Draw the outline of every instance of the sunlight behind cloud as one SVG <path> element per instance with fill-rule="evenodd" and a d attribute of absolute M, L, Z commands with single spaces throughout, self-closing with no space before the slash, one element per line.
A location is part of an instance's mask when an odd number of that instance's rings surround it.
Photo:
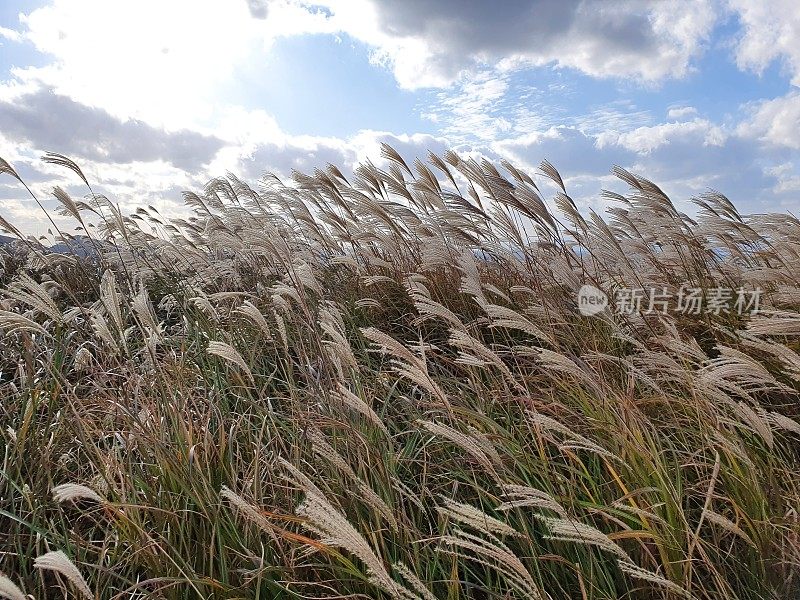
<path fill-rule="evenodd" d="M 173 128 L 208 125 L 214 111 L 217 88 L 235 75 L 237 66 L 248 60 L 257 60 L 277 35 L 289 35 L 321 28 L 324 18 L 293 4 L 280 4 L 271 12 L 269 21 L 253 19 L 244 3 L 206 0 L 144 1 L 134 3 L 115 0 L 84 0 L 80 2 L 58 0 L 51 5 L 34 11 L 22 19 L 27 30 L 24 34 L 39 50 L 53 56 L 54 62 L 46 67 L 15 70 L 15 74 L 23 80 L 35 80 L 87 105 L 101 106 L 119 118 L 141 118 L 153 124 Z"/>

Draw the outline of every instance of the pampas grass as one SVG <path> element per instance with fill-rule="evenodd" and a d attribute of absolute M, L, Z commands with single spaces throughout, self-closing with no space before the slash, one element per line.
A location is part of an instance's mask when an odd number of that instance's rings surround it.
<path fill-rule="evenodd" d="M 207 350 L 209 354 L 217 356 L 228 362 L 238 367 L 252 380 L 253 376 L 248 365 L 240 353 L 230 345 L 224 342 L 216 341 L 209 342 Z"/>
<path fill-rule="evenodd" d="M 61 551 L 51 551 L 37 558 L 34 562 L 34 567 L 41 570 L 52 571 L 61 575 L 70 582 L 79 593 L 85 598 L 89 600 L 93 600 L 95 597 L 80 572 L 71 560 Z"/>
<path fill-rule="evenodd" d="M 17 585 L 4 575 L 0 574 L 0 598 L 6 598 L 9 600 L 28 600 L 27 597 Z"/>
<path fill-rule="evenodd" d="M 62 502 L 80 500 L 90 500 L 98 503 L 102 505 L 105 501 L 99 494 L 89 487 L 84 485 L 68 483 L 59 485 L 53 488 L 53 499 L 57 502 Z"/>
<path fill-rule="evenodd" d="M 471 600 L 481 598 L 761 600 L 800 597 L 800 276 L 800 223 L 790 215 L 743 215 L 718 192 L 674 204 L 656 184 L 623 169 L 613 170 L 625 190 L 605 193 L 606 214 L 582 210 L 553 164 L 543 163 L 538 173 L 450 152 L 415 161 L 384 145 L 380 163 L 366 162 L 347 174 L 332 165 L 284 181 L 269 174 L 255 184 L 228 175 L 185 195 L 187 215 L 172 219 L 147 206 L 129 214 L 93 189 L 78 165 L 60 154 L 44 157 L 87 191 L 83 199 L 66 185 L 38 203 L 63 209 L 53 220 L 54 243 L 73 221 L 95 251 L 87 257 L 55 255 L 31 239 L 0 253 L 0 568 L 0 596 L 58 597 L 67 585 L 72 596 L 96 598 L 379 598 Z M 759 314 L 722 307 L 693 314 L 679 308 L 677 294 L 688 289 L 705 303 L 721 290 L 761 289 Z M 615 310 L 618 291 L 674 291 L 663 310 Z M 593 317 L 581 313 L 577 293 L 586 283 L 609 295 L 609 307 Z M 15 168 L 0 159 L 0 174 L 21 185 Z M 2 215 L 0 228 L 23 237 Z"/>

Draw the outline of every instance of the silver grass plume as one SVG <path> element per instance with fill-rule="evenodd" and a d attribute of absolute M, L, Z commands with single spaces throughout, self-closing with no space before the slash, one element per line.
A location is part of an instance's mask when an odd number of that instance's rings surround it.
<path fill-rule="evenodd" d="M 307 434 L 312 444 L 312 450 L 319 456 L 325 459 L 355 482 L 358 489 L 362 495 L 365 503 L 383 517 L 387 521 L 394 531 L 398 531 L 399 527 L 393 511 L 381 497 L 361 478 L 355 472 L 347 462 L 327 441 L 321 431 L 312 427 Z"/>
<path fill-rule="evenodd" d="M 209 354 L 217 356 L 230 363 L 238 367 L 252 382 L 254 379 L 251 371 L 245 360 L 237 350 L 227 343 L 219 341 L 210 341 L 207 350 Z"/>
<path fill-rule="evenodd" d="M 13 283 L 3 292 L 6 296 L 25 304 L 31 307 L 54 321 L 59 323 L 63 321 L 63 316 L 60 310 L 43 285 L 38 283 L 25 273 L 18 274 Z"/>
<path fill-rule="evenodd" d="M 370 582 L 383 590 L 393 598 L 411 600 L 419 597 L 393 580 L 385 567 L 383 562 L 376 554 L 367 541 L 353 526 L 346 517 L 330 504 L 325 497 L 309 492 L 294 512 L 305 519 L 304 526 L 320 537 L 320 542 L 324 545 L 343 549 L 359 558 L 366 567 Z"/>
<path fill-rule="evenodd" d="M 242 516 L 251 521 L 272 537 L 273 541 L 277 542 L 278 538 L 274 531 L 275 528 L 269 521 L 257 508 L 253 506 L 227 487 L 223 485 L 220 492 L 220 498 L 229 502 Z"/>
<path fill-rule="evenodd" d="M 18 331 L 26 331 L 43 335 L 47 335 L 48 331 L 37 322 L 23 315 L 10 311 L 4 310 L 0 310 L 0 329 L 10 333 Z"/>
<path fill-rule="evenodd" d="M 557 513 L 562 518 L 568 518 L 567 512 L 562 505 L 555 500 L 551 495 L 543 491 L 527 486 L 511 484 L 503 484 L 501 487 L 507 500 L 499 505 L 496 510 L 505 511 L 525 507 L 550 510 Z"/>
<path fill-rule="evenodd" d="M 645 581 L 669 591 L 676 595 L 690 600 L 695 598 L 690 592 L 679 585 L 667 579 L 662 576 L 645 569 L 629 561 L 623 560 L 619 560 L 617 564 L 623 573 L 632 578 Z"/>
<path fill-rule="evenodd" d="M 0 573 L 0 598 L 5 598 L 9 600 L 28 600 L 28 598 L 17 585 L 6 576 Z"/>
<path fill-rule="evenodd" d="M 61 551 L 51 551 L 35 559 L 34 563 L 34 567 L 41 570 L 49 570 L 58 573 L 67 579 L 76 589 L 82 596 L 88 600 L 94 600 L 94 596 L 85 580 L 73 562 Z"/>
<path fill-rule="evenodd" d="M 751 537 L 735 523 L 723 515 L 722 515 L 710 509 L 705 512 L 705 520 L 739 537 L 755 548 L 757 548 Z"/>
<path fill-rule="evenodd" d="M 503 575 L 508 584 L 528 598 L 535 600 L 544 600 L 545 597 L 528 570 L 519 558 L 501 541 L 496 536 L 491 536 L 487 539 L 464 531 L 459 528 L 455 528 L 452 534 L 439 537 L 440 545 L 437 551 L 454 556 L 466 558 L 492 569 Z"/>
<path fill-rule="evenodd" d="M 623 559 L 629 560 L 627 553 L 605 534 L 593 527 L 578 520 L 536 515 L 537 519 L 544 523 L 550 533 L 544 538 L 556 541 L 562 541 L 595 546 L 614 554 Z"/>
<path fill-rule="evenodd" d="M 373 327 L 361 328 L 361 332 L 363 336 L 380 347 L 381 352 L 392 357 L 391 363 L 395 372 L 420 386 L 437 399 L 450 411 L 451 409 L 450 403 L 442 389 L 429 375 L 426 362 L 423 358 L 418 357 L 402 344 L 388 335 Z"/>
<path fill-rule="evenodd" d="M 143 328 L 143 333 L 149 336 L 153 336 L 157 339 L 161 339 L 163 334 L 161 324 L 157 319 L 146 289 L 142 286 L 132 302 L 132 308 Z"/>
<path fill-rule="evenodd" d="M 265 336 L 268 340 L 272 339 L 270 328 L 268 323 L 262 312 L 253 304 L 246 299 L 234 312 L 241 314 L 251 320 Z"/>
<path fill-rule="evenodd" d="M 442 495 L 443 506 L 437 507 L 437 511 L 455 521 L 468 526 L 480 532 L 490 535 L 520 536 L 518 532 L 510 526 L 503 522 L 468 504 L 457 502 Z"/>
<path fill-rule="evenodd" d="M 85 500 L 89 500 L 105 505 L 107 501 L 91 488 L 80 484 L 68 483 L 56 486 L 52 489 L 54 501 L 61 503 L 66 501 Z"/>
<path fill-rule="evenodd" d="M 121 302 L 114 273 L 109 268 L 102 275 L 100 290 L 100 299 L 107 312 L 110 316 L 114 325 L 116 326 L 118 332 L 122 332 L 124 328 L 121 306 Z"/>
<path fill-rule="evenodd" d="M 541 427 L 544 431 L 553 431 L 565 436 L 566 440 L 558 445 L 559 449 L 564 450 L 587 450 L 606 457 L 622 462 L 622 460 L 613 453 L 600 446 L 594 442 L 572 430 L 555 420 L 541 413 L 528 410 L 526 416 L 529 422 L 533 425 Z"/>
<path fill-rule="evenodd" d="M 476 440 L 473 436 L 468 435 L 446 425 L 430 421 L 421 420 L 417 422 L 425 429 L 433 434 L 444 438 L 460 448 L 476 460 L 489 471 L 494 473 L 497 465 L 498 467 L 497 458 L 493 461 L 484 449 L 485 444 L 481 441 Z"/>
<path fill-rule="evenodd" d="M 386 437 L 390 439 L 390 433 L 386 426 L 371 406 L 363 399 L 349 390 L 342 383 L 338 383 L 333 395 L 341 401 L 344 406 L 362 415 L 366 420 L 374 425 L 383 432 Z"/>
<path fill-rule="evenodd" d="M 411 587 L 419 596 L 423 600 L 436 600 L 436 598 L 433 594 L 412 570 L 408 566 L 401 562 L 397 562 L 392 565 L 395 572 L 399 574 Z"/>

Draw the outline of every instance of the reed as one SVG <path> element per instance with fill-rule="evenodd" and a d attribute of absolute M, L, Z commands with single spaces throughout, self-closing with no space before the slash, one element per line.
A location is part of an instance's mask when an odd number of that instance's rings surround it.
<path fill-rule="evenodd" d="M 332 165 L 285 181 L 269 175 L 253 186 L 230 175 L 184 196 L 192 217 L 169 219 L 147 208 L 128 215 L 91 189 L 79 166 L 61 154 L 45 157 L 88 186 L 82 201 L 57 188 L 53 196 L 85 235 L 97 252 L 87 257 L 50 254 L 30 240 L 4 251 L 0 311 L 0 594 L 6 597 L 167 598 L 560 598 L 764 599 L 800 597 L 800 328 L 800 222 L 793 215 L 743 215 L 718 192 L 696 198 L 693 216 L 685 214 L 652 182 L 617 167 L 614 172 L 629 188 L 627 195 L 607 193 L 608 213 L 581 213 L 554 165 L 544 162 L 538 175 L 449 153 L 410 163 L 384 146 L 382 168 L 368 161 L 347 175 Z M 667 291 L 664 308 L 582 314 L 577 293 L 587 283 L 613 297 L 627 288 Z M 680 293 L 691 288 L 708 308 L 723 290 L 761 290 L 759 310 L 680 310 Z M 0 159 L 0 172 L 20 180 L 12 166 Z M 1 216 L 4 229 L 23 235 Z"/>

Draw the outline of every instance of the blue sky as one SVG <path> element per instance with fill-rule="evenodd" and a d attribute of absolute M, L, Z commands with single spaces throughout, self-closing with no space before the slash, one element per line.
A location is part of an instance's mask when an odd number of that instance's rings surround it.
<path fill-rule="evenodd" d="M 498 2 L 471 0 L 316 0 L 313 4 L 296 0 L 53 0 L 5 1 L 0 6 L 0 155 L 16 166 L 44 199 L 57 184 L 83 195 L 71 176 L 40 163 L 43 151 L 63 152 L 78 161 L 96 185 L 128 210 L 151 203 L 168 213 L 181 213 L 180 193 L 230 171 L 254 181 L 267 170 L 287 177 L 293 168 L 309 170 L 332 162 L 347 170 L 366 158 L 380 163 L 379 143 L 388 141 L 409 158 L 450 148 L 469 155 L 508 160 L 533 173 L 544 158 L 560 169 L 571 193 L 583 207 L 602 208 L 600 189 L 618 186 L 608 172 L 617 163 L 655 181 L 688 211 L 690 197 L 712 188 L 727 194 L 745 213 L 800 210 L 800 9 L 793 0 L 543 0 Z M 7 178 L 0 182 L 0 214 L 38 234 L 45 226 L 33 203 Z"/>

